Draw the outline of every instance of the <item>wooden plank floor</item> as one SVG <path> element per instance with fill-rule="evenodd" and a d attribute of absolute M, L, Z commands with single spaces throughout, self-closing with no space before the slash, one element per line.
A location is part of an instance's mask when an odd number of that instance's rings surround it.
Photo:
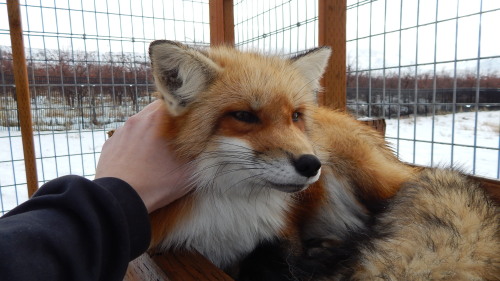
<path fill-rule="evenodd" d="M 233 281 L 233 279 L 206 259 L 201 254 L 194 252 L 176 251 L 178 252 L 173 252 L 163 255 L 154 256 L 153 259 L 157 265 L 161 268 L 169 280 L 175 281 L 179 280 L 186 281 L 197 281 L 201 280 L 208 281 Z"/>

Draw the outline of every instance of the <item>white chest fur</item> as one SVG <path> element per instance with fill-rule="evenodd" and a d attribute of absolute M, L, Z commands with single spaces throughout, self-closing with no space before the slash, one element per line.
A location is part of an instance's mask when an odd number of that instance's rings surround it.
<path fill-rule="evenodd" d="M 169 248 L 173 247 L 194 248 L 218 266 L 223 268 L 237 261 L 243 256 L 252 251 L 259 242 L 276 236 L 285 227 L 285 214 L 289 208 L 290 194 L 268 189 L 265 193 L 261 190 L 254 195 L 237 197 L 233 196 L 199 194 L 195 194 L 194 206 L 196 206 L 189 218 L 179 223 L 163 242 L 161 246 Z"/>

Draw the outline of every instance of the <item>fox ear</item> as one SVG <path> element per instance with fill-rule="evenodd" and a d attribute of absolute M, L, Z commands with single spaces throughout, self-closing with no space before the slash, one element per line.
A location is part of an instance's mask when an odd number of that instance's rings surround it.
<path fill-rule="evenodd" d="M 291 58 L 293 65 L 305 76 L 307 80 L 311 82 L 315 90 L 320 88 L 320 84 L 319 82 L 326 68 L 331 52 L 330 47 L 324 46 L 326 47 L 321 47 L 310 50 L 304 53 Z"/>
<path fill-rule="evenodd" d="M 149 54 L 152 66 L 153 77 L 157 88 L 166 102 L 167 106 L 172 114 L 177 115 L 182 114 L 190 102 L 194 100 L 199 93 L 204 91 L 214 79 L 219 71 L 220 67 L 214 62 L 201 52 L 177 42 L 164 40 L 158 40 L 151 43 L 149 47 Z"/>

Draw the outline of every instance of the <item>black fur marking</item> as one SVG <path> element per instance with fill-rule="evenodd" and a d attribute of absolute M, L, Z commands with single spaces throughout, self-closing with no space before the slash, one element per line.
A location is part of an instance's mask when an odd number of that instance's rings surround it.
<path fill-rule="evenodd" d="M 266 281 L 307 281 L 338 276 L 347 280 L 353 273 L 353 267 L 359 260 L 361 256 L 361 249 L 375 249 L 374 241 L 381 239 L 388 239 L 395 231 L 389 226 L 374 230 L 378 214 L 388 211 L 388 201 L 381 201 L 376 203 L 372 202 L 370 208 L 373 213 L 369 216 L 355 212 L 365 224 L 364 230 L 354 229 L 341 240 L 334 240 L 323 237 L 302 242 L 302 249 L 296 254 L 286 248 L 286 241 L 277 239 L 260 244 L 240 265 L 241 269 L 238 280 L 245 281 L 255 280 Z"/>
<path fill-rule="evenodd" d="M 165 82 L 162 84 L 166 85 L 167 88 L 170 94 L 177 100 L 178 100 L 180 106 L 184 107 L 188 104 L 189 100 L 177 94 L 177 90 L 183 86 L 183 81 L 179 76 L 178 70 L 176 69 L 172 69 L 168 70 L 164 70 L 160 73 L 162 73 L 162 77 L 160 78 Z"/>
<path fill-rule="evenodd" d="M 296 255 L 286 247 L 286 241 L 276 239 L 272 241 L 261 243 L 250 255 L 246 257 L 240 265 L 240 270 L 237 281 L 289 281 L 298 281 L 315 280 L 336 275 L 337 276 L 347 277 L 353 274 L 353 266 L 359 259 L 361 253 L 360 249 L 371 249 L 375 247 L 372 243 L 373 239 L 385 239 L 391 236 L 392 230 L 389 228 L 382 232 L 376 232 L 370 226 L 362 231 L 351 232 L 344 241 L 335 241 L 327 238 L 321 239 L 313 239 L 303 242 L 301 252 Z"/>
<path fill-rule="evenodd" d="M 452 233 L 455 235 L 459 235 L 459 231 L 453 223 L 453 222 L 448 221 L 441 217 L 439 217 L 434 214 L 421 214 L 422 219 L 423 218 L 427 225 L 432 226 L 434 226 L 438 228 L 442 228 L 447 229 L 448 233 Z"/>
<path fill-rule="evenodd" d="M 238 277 L 235 279 L 238 281 L 262 281 L 266 280 L 281 281 L 296 280 L 298 279 L 293 279 L 289 262 L 286 258 L 290 255 L 284 246 L 286 242 L 277 238 L 273 240 L 260 243 L 254 251 L 244 259 L 240 265 Z M 297 262 L 291 262 L 294 264 Z"/>
<path fill-rule="evenodd" d="M 167 87 L 169 91 L 174 92 L 180 88 L 183 84 L 183 82 L 181 78 L 179 78 L 179 74 L 177 69 L 172 69 L 168 70 L 163 70 L 162 73 L 162 79 Z"/>

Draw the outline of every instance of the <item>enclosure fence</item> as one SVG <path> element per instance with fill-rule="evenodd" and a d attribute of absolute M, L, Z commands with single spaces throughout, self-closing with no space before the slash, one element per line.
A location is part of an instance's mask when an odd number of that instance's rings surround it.
<path fill-rule="evenodd" d="M 39 185 L 60 175 L 75 174 L 93 178 L 102 145 L 106 138 L 106 132 L 119 126 L 129 117 L 151 102 L 154 90 L 147 53 L 149 43 L 156 39 L 168 39 L 201 46 L 209 44 L 208 1 L 132 1 L 121 0 L 89 1 L 26 1 L 20 3 L 23 22 L 25 51 L 28 69 L 37 167 Z M 0 215 L 27 199 L 26 179 L 13 71 L 12 49 L 10 45 L 7 2 L 0 0 Z"/>
<path fill-rule="evenodd" d="M 500 1 L 488 0 L 469 1 L 461 0 L 346 0 L 346 110 L 359 117 L 385 118 L 387 124 L 386 137 L 400 158 L 407 162 L 426 166 L 451 165 L 470 173 L 495 178 L 500 178 L 500 49 L 495 42 L 497 26 L 500 22 Z M 235 2 L 235 43 L 237 47 L 292 54 L 318 46 L 318 6 L 316 1 L 255 1 L 244 0 Z"/>
<path fill-rule="evenodd" d="M 500 0 L 356 0 L 338 1 L 275 0 L 265 1 L 239 0 L 175 0 L 35 1 L 25 0 L 20 3 L 31 100 L 38 181 L 39 185 L 60 175 L 75 174 L 93 178 L 98 158 L 108 130 L 118 127 L 130 116 L 152 101 L 154 89 L 147 52 L 149 43 L 156 39 L 168 39 L 202 47 L 217 43 L 233 43 L 238 49 L 277 53 L 287 56 L 324 44 L 333 46 L 335 67 L 329 69 L 323 82 L 325 90 L 333 93 L 324 96 L 322 102 L 333 107 L 347 110 L 358 117 L 384 118 L 387 124 L 386 137 L 400 158 L 410 163 L 430 166 L 449 165 L 461 166 L 466 172 L 494 178 L 500 178 L 500 49 L 495 42 L 500 21 Z M 0 215 L 27 199 L 25 172 L 12 60 L 6 0 L 0 1 Z"/>
<path fill-rule="evenodd" d="M 347 8 L 347 107 L 357 115 L 385 118 L 387 123 L 386 138 L 392 143 L 400 158 L 408 162 L 429 166 L 450 165 L 462 168 L 465 172 L 496 178 L 500 178 L 500 48 L 494 44 L 500 16 L 500 1 L 486 0 L 471 1 L 457 0 L 422 0 L 416 1 L 382 0 L 376 1 L 353 1 Z"/>

